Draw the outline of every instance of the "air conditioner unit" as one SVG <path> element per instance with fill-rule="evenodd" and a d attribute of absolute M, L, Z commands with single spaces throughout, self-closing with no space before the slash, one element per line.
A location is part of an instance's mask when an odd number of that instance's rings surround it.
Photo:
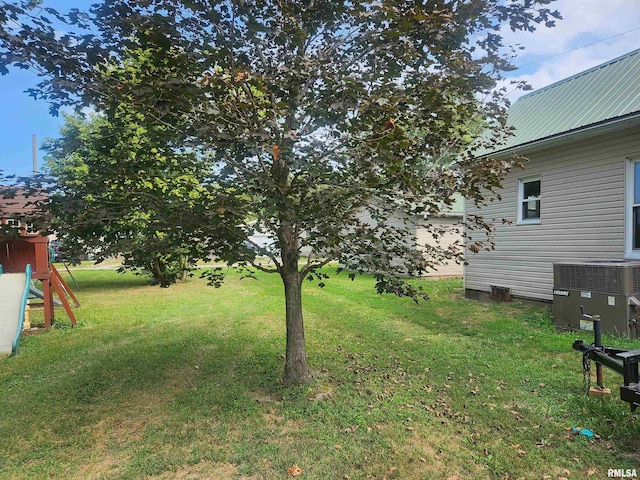
<path fill-rule="evenodd" d="M 639 339 L 638 317 L 640 317 L 640 261 L 586 261 L 584 262 L 568 262 L 554 263 L 553 317 L 554 323 L 559 329 L 581 330 L 593 330 L 592 322 L 581 319 L 580 305 L 584 306 L 585 311 L 593 315 L 601 316 L 602 332 Z"/>

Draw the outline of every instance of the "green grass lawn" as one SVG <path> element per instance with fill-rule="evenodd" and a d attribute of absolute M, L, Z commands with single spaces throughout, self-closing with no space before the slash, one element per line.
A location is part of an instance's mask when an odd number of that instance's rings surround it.
<path fill-rule="evenodd" d="M 76 311 L 79 327 L 65 327 L 63 310 L 58 328 L 22 339 L 20 355 L 0 360 L 0 479 L 227 479 L 285 479 L 295 464 L 302 470 L 299 479 L 561 479 L 607 478 L 608 468 L 640 469 L 640 421 L 616 395 L 622 378 L 608 371 L 604 379 L 614 393 L 606 400 L 584 396 L 580 353 L 571 350 L 572 340 L 588 335 L 555 333 L 547 311 L 517 304 L 483 304 L 463 299 L 461 282 L 454 280 L 423 281 L 432 299 L 417 305 L 406 299 L 375 295 L 370 277 L 349 281 L 345 274 L 328 281 L 325 289 L 306 283 L 304 300 L 308 355 L 315 381 L 306 387 L 284 388 L 279 384 L 284 364 L 284 300 L 278 277 L 265 275 L 243 280 L 233 274 L 221 289 L 206 288 L 204 280 L 192 279 L 167 289 L 152 288 L 144 278 L 107 271 L 74 271 L 81 289 L 76 292 L 83 306 Z M 594 439 L 572 433 L 571 426 L 590 428 L 599 436 Z M 639 347 L 638 343 L 607 338 L 608 343 Z"/>

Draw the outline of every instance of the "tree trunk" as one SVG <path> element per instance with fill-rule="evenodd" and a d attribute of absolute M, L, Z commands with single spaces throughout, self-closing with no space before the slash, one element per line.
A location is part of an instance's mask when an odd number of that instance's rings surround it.
<path fill-rule="evenodd" d="M 189 272 L 188 268 L 187 268 L 189 257 L 185 255 L 181 255 L 179 258 L 180 280 L 184 281 L 188 278 Z"/>
<path fill-rule="evenodd" d="M 307 383 L 311 379 L 307 365 L 306 348 L 303 318 L 300 275 L 297 271 L 292 275 L 282 276 L 285 289 L 286 307 L 286 362 L 283 383 L 287 386 Z"/>
<path fill-rule="evenodd" d="M 298 267 L 297 237 L 293 234 L 293 229 L 285 227 L 280 240 L 283 240 L 281 277 L 284 285 L 286 304 L 286 361 L 283 382 L 286 386 L 303 384 L 308 382 L 311 378 L 307 363 L 302 304 L 302 280 Z"/>

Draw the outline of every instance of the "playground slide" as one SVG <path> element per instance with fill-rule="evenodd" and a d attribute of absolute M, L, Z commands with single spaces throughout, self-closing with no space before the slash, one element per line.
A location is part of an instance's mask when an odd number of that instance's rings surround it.
<path fill-rule="evenodd" d="M 22 330 L 31 277 L 31 266 L 27 265 L 25 273 L 2 273 L 2 268 L 0 265 L 0 355 L 12 353 L 16 354 Z"/>
<path fill-rule="evenodd" d="M 33 296 L 29 298 L 35 298 L 44 299 L 44 294 L 41 290 L 36 287 L 32 285 L 31 285 L 29 289 L 29 293 Z M 64 304 L 58 300 L 54 298 L 53 302 L 55 306 L 61 306 Z"/>

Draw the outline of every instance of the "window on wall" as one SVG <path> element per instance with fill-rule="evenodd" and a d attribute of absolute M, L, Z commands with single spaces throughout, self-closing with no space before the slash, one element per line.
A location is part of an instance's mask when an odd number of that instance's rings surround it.
<path fill-rule="evenodd" d="M 632 244 L 634 250 L 640 250 L 640 161 L 636 161 L 633 163 L 634 171 L 634 181 L 633 196 L 632 215 L 633 233 Z"/>
<path fill-rule="evenodd" d="M 533 177 L 531 178 L 522 179 L 519 181 L 518 222 L 521 223 L 540 223 L 541 217 L 541 177 Z"/>
<path fill-rule="evenodd" d="M 640 160 L 636 159 L 629 161 L 627 169 L 627 229 L 627 254 L 631 256 L 640 256 Z"/>

